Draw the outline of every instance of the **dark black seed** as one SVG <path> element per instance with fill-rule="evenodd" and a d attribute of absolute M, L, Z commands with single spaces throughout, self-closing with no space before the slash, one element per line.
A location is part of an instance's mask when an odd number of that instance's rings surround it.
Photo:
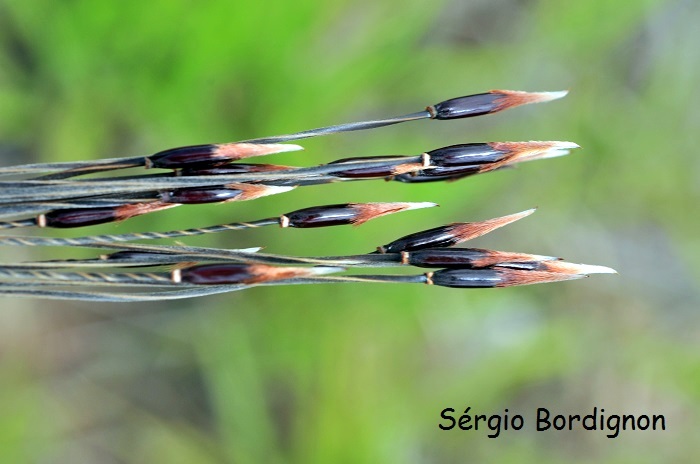
<path fill-rule="evenodd" d="M 492 269 L 443 269 L 433 273 L 431 279 L 434 285 L 456 288 L 490 288 L 495 287 L 503 281 L 499 271 Z"/>
<path fill-rule="evenodd" d="M 409 251 L 435 247 L 447 247 L 459 243 L 459 239 L 452 233 L 454 225 L 442 226 L 408 235 L 398 239 L 388 244 L 381 247 L 384 253 L 397 253 L 403 251 Z"/>
<path fill-rule="evenodd" d="M 408 258 L 408 264 L 419 267 L 434 268 L 471 268 L 475 261 L 481 260 L 489 256 L 489 252 L 486 250 L 471 248 L 439 248 L 435 249 L 432 248 L 428 249 L 417 250 L 409 253 Z"/>
<path fill-rule="evenodd" d="M 364 178 L 387 177 L 392 176 L 395 165 L 394 163 L 390 166 L 383 166 L 367 168 L 359 168 L 335 171 L 332 173 L 334 176 L 351 178 Z M 411 157 L 397 156 L 382 156 L 380 157 L 363 157 L 347 158 L 334 161 L 328 164 L 332 165 L 339 164 L 350 164 L 354 162 L 364 162 L 381 161 L 389 159 L 408 159 Z"/>
<path fill-rule="evenodd" d="M 432 165 L 449 167 L 454 166 L 463 166 L 494 163 L 501 160 L 507 153 L 493 148 L 488 144 L 484 143 L 471 143 L 469 144 L 462 144 L 454 145 L 433 150 L 428 152 Z"/>
<path fill-rule="evenodd" d="M 380 167 L 365 168 L 333 172 L 332 174 L 337 177 L 352 178 L 378 178 L 389 177 L 393 175 L 394 170 L 394 166 L 386 166 Z"/>
<path fill-rule="evenodd" d="M 284 215 L 289 221 L 288 227 L 307 228 L 321 227 L 352 224 L 358 217 L 359 211 L 347 204 L 335 204 L 337 205 L 319 206 L 301 209 Z"/>
<path fill-rule="evenodd" d="M 182 282 L 202 285 L 238 284 L 248 282 L 257 277 L 249 271 L 250 266 L 243 264 L 211 264 L 207 265 L 201 265 L 179 270 Z"/>
<path fill-rule="evenodd" d="M 162 151 L 148 157 L 148 162 L 151 167 L 174 169 L 188 167 L 195 165 L 213 165 L 220 164 L 229 160 L 214 156 L 217 149 L 216 145 L 207 144 L 205 145 L 198 145 L 174 148 Z"/>
<path fill-rule="evenodd" d="M 57 210 L 49 212 L 43 215 L 46 227 L 61 228 L 69 228 L 93 225 L 112 222 L 119 219 L 117 215 L 116 207 L 103 207 L 101 208 L 82 208 Z"/>
<path fill-rule="evenodd" d="M 490 113 L 498 108 L 497 100 L 504 96 L 500 94 L 488 93 L 484 93 L 450 99 L 439 103 L 433 106 L 435 119 L 452 119 L 470 117 L 482 115 Z"/>
<path fill-rule="evenodd" d="M 405 183 L 437 182 L 439 181 L 456 180 L 465 177 L 477 174 L 479 173 L 481 166 L 477 165 L 471 166 L 449 167 L 437 167 L 430 169 L 422 170 L 416 173 L 407 173 L 394 176 L 394 180 Z"/>
<path fill-rule="evenodd" d="M 107 255 L 103 255 L 102 259 L 109 260 L 136 260 L 146 258 L 146 259 L 151 258 L 155 255 L 160 256 L 166 255 L 170 253 L 153 252 L 137 251 L 119 251 Z M 176 259 L 176 256 L 173 257 Z"/>
<path fill-rule="evenodd" d="M 167 203 L 190 204 L 200 204 L 221 202 L 234 199 L 240 195 L 243 191 L 236 189 L 229 189 L 221 187 L 214 187 L 212 188 L 190 188 L 176 189 L 161 193 L 162 201 Z"/>

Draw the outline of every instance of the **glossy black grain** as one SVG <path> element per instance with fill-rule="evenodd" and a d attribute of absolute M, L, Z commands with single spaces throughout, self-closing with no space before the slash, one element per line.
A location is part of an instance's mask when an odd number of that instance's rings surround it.
<path fill-rule="evenodd" d="M 383 166 L 367 168 L 359 168 L 335 171 L 332 173 L 334 176 L 350 178 L 375 178 L 388 177 L 393 175 L 395 164 L 390 165 L 392 166 Z M 360 157 L 340 159 L 329 163 L 329 165 L 344 164 L 348 164 L 351 166 L 353 162 L 365 162 L 380 161 L 392 159 L 399 159 L 403 158 L 410 159 L 410 157 L 398 156 L 382 156 L 380 157 Z"/>
<path fill-rule="evenodd" d="M 174 148 L 162 151 L 148 157 L 149 162 L 151 167 L 173 169 L 189 167 L 195 165 L 214 165 L 228 161 L 214 156 L 216 149 L 216 145 L 207 144 L 205 145 L 198 145 Z"/>
<path fill-rule="evenodd" d="M 99 207 L 97 208 L 88 208 L 66 209 L 52 211 L 44 214 L 45 224 L 46 227 L 60 228 L 69 228 L 86 226 L 112 222 L 118 219 L 116 207 Z"/>
<path fill-rule="evenodd" d="M 176 189 L 164 192 L 161 195 L 162 201 L 169 203 L 188 204 L 201 204 L 222 202 L 234 199 L 240 195 L 243 191 L 236 189 L 231 189 L 220 187 L 212 188 L 190 188 Z"/>
<path fill-rule="evenodd" d="M 389 243 L 381 247 L 384 253 L 395 253 L 403 251 L 409 251 L 435 247 L 448 247 L 459 242 L 452 231 L 454 226 L 449 225 L 447 226 L 442 226 L 427 230 L 407 235 Z"/>
<path fill-rule="evenodd" d="M 475 263 L 489 256 L 489 252 L 486 250 L 471 248 L 430 248 L 410 252 L 408 256 L 408 264 L 419 267 L 432 268 L 471 268 Z"/>
<path fill-rule="evenodd" d="M 443 269 L 433 273 L 431 279 L 434 285 L 455 288 L 490 288 L 495 287 L 503 281 L 499 271 L 492 269 Z"/>
<path fill-rule="evenodd" d="M 506 153 L 492 148 L 489 144 L 483 143 L 471 143 L 469 144 L 461 144 L 453 145 L 433 150 L 428 152 L 431 160 L 431 164 L 438 166 L 443 166 L 447 167 L 486 164 L 496 162 L 502 159 Z"/>
<path fill-rule="evenodd" d="M 358 213 L 357 209 L 347 204 L 335 204 L 337 205 L 320 206 L 305 208 L 284 215 L 289 219 L 289 227 L 304 228 L 312 228 L 351 224 L 357 219 Z"/>
<path fill-rule="evenodd" d="M 450 99 L 439 103 L 433 106 L 435 115 L 434 118 L 441 120 L 463 118 L 477 116 L 487 114 L 493 111 L 497 108 L 497 100 L 504 96 L 492 93 L 484 93 Z"/>
<path fill-rule="evenodd" d="M 186 268 L 180 270 L 180 277 L 182 282 L 203 285 L 238 284 L 250 282 L 257 276 L 250 272 L 250 266 L 243 264 L 210 264 L 208 265 L 202 265 Z"/>
<path fill-rule="evenodd" d="M 393 180 L 405 183 L 411 183 L 434 182 L 451 180 L 455 180 L 480 173 L 481 165 L 471 165 L 469 166 L 447 167 L 434 167 L 436 168 L 422 170 L 415 173 L 407 173 L 394 176 Z"/>

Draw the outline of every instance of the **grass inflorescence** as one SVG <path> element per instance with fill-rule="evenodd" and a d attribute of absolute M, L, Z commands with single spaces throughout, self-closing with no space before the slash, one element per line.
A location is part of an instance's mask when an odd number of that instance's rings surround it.
<path fill-rule="evenodd" d="M 167 300 L 234 291 L 264 285 L 343 283 L 407 283 L 460 288 L 504 287 L 576 279 L 596 273 L 614 273 L 607 267 L 567 263 L 555 257 L 454 246 L 531 215 L 533 210 L 480 221 L 447 224 L 402 236 L 363 255 L 300 257 L 261 253 L 259 248 L 234 250 L 176 245 L 155 245 L 133 242 L 184 237 L 268 226 L 303 228 L 357 225 L 388 214 L 436 206 L 433 202 L 390 202 L 320 205 L 282 213 L 274 217 L 187 229 L 62 238 L 46 236 L 1 235 L 0 246 L 30 247 L 41 246 L 85 247 L 109 251 L 93 258 L 0 264 L 0 294 L 26 297 L 115 302 Z M 284 135 L 227 143 L 176 147 L 147 156 L 76 162 L 35 164 L 0 167 L 0 229 L 30 229 L 77 228 L 129 219 L 182 205 L 246 201 L 311 185 L 381 179 L 406 183 L 451 181 L 508 167 L 523 162 L 565 155 L 578 144 L 558 141 L 488 142 L 459 144 L 401 156 L 371 156 L 339 159 L 319 166 L 301 167 L 247 162 L 249 158 L 304 149 L 291 141 L 336 133 L 369 129 L 424 119 L 442 120 L 479 116 L 530 103 L 543 102 L 563 97 L 567 92 L 521 92 L 498 90 L 448 100 L 404 116 L 336 125 Z M 413 275 L 396 274 L 354 275 L 345 272 L 355 268 L 408 267 L 418 269 Z M 136 175 L 114 175 L 117 171 L 135 168 L 144 170 Z"/>

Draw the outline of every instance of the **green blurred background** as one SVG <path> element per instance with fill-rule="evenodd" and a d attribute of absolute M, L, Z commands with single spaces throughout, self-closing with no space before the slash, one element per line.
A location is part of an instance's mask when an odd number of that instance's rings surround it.
<path fill-rule="evenodd" d="M 269 157 L 271 163 L 311 165 L 349 156 L 412 154 L 455 143 L 515 140 L 571 140 L 584 147 L 569 156 L 447 184 L 407 185 L 382 181 L 311 187 L 247 203 L 177 209 L 89 230 L 96 233 L 181 228 L 264 217 L 311 205 L 353 201 L 436 201 L 443 207 L 384 218 L 359 227 L 282 231 L 274 228 L 187 240 L 188 244 L 229 247 L 265 246 L 269 252 L 304 255 L 361 253 L 406 233 L 450 222 L 484 219 L 540 206 L 536 215 L 473 242 L 473 246 L 562 256 L 571 261 L 612 266 L 621 274 L 542 286 L 465 291 L 417 286 L 363 285 L 266 288 L 175 303 L 119 305 L 2 299 L 0 318 L 0 462 L 199 463 L 440 463 L 455 462 L 620 463 L 693 462 L 700 453 L 700 322 L 698 214 L 700 163 L 695 146 L 700 119 L 699 3 L 693 0 L 561 1 L 550 0 L 280 1 L 4 1 L 0 2 L 0 164 L 142 155 L 178 145 L 231 141 L 362 119 L 408 113 L 444 99 L 497 88 L 524 90 L 572 90 L 566 99 L 480 118 L 439 123 L 430 121 L 303 141 L 306 151 Z M 534 412 L 539 405 L 564 414 L 588 414 L 595 405 L 610 414 L 665 414 L 666 432 L 627 432 L 612 440 L 600 432 L 534 432 Z M 485 432 L 439 431 L 439 413 L 444 407 L 479 413 L 524 414 L 527 428 L 489 440 Z M 38 258 L 25 249 L 2 249 L 3 261 Z M 64 249 L 64 256 L 88 252 Z"/>

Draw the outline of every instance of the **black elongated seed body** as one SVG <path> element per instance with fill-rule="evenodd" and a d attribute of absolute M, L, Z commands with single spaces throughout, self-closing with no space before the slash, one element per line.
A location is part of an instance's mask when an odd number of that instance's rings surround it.
<path fill-rule="evenodd" d="M 496 93 L 484 93 L 450 99 L 439 103 L 429 107 L 434 119 L 442 120 L 463 118 L 483 115 L 491 113 L 498 108 L 499 100 L 503 98 L 503 95 Z"/>
<path fill-rule="evenodd" d="M 385 253 L 397 253 L 403 251 L 410 251 L 435 247 L 448 247 L 453 245 L 459 243 L 459 240 L 452 231 L 454 227 L 452 224 L 446 226 L 442 226 L 412 234 L 402 237 L 386 245 L 380 247 L 380 252 Z"/>
<path fill-rule="evenodd" d="M 164 168 L 173 169 L 196 165 L 214 165 L 229 161 L 230 160 L 213 157 L 217 149 L 217 145 L 207 144 L 205 145 L 197 145 L 174 148 L 162 151 L 148 157 L 148 166 L 158 168 Z"/>
<path fill-rule="evenodd" d="M 258 276 L 250 271 L 250 266 L 245 264 L 230 264 L 213 264 L 196 266 L 179 270 L 180 278 L 182 282 L 204 285 L 239 284 L 249 282 L 255 279 Z"/>
<path fill-rule="evenodd" d="M 430 279 L 434 285 L 455 288 L 490 288 L 498 286 L 503 280 L 500 272 L 493 269 L 443 269 L 432 273 Z"/>
<path fill-rule="evenodd" d="M 395 166 L 383 166 L 367 168 L 359 168 L 336 171 L 332 173 L 334 176 L 350 178 L 364 178 L 387 177 L 392 176 L 394 172 Z M 362 162 L 381 161 L 387 159 L 396 159 L 409 158 L 411 157 L 397 156 L 382 156 L 380 157 L 363 157 L 347 158 L 333 161 L 327 164 L 333 165 L 338 164 L 348 164 L 351 166 L 351 162 Z"/>
<path fill-rule="evenodd" d="M 400 174 L 393 177 L 393 180 L 405 183 L 410 183 L 433 182 L 451 180 L 455 180 L 472 175 L 478 174 L 481 169 L 481 165 L 470 165 L 466 166 L 444 167 L 436 167 L 429 169 L 419 171 L 415 173 Z"/>
<path fill-rule="evenodd" d="M 115 221 L 119 219 L 116 207 L 101 207 L 96 208 L 82 208 L 57 210 L 46 213 L 40 216 L 41 225 L 46 227 L 61 228 L 69 228 L 86 226 L 107 223 Z"/>
<path fill-rule="evenodd" d="M 231 189 L 220 187 L 212 188 L 190 188 L 176 189 L 160 193 L 163 201 L 168 203 L 189 204 L 201 204 L 221 202 L 231 200 L 241 195 L 242 191 L 237 189 Z"/>
<path fill-rule="evenodd" d="M 408 264 L 419 267 L 430 268 L 470 268 L 476 263 L 489 256 L 488 250 L 460 248 L 430 248 L 409 252 L 407 260 Z"/>
<path fill-rule="evenodd" d="M 394 170 L 393 166 L 387 166 L 383 167 L 377 167 L 357 169 L 333 172 L 332 174 L 337 177 L 352 178 L 380 178 L 389 177 L 393 175 Z"/>
<path fill-rule="evenodd" d="M 446 167 L 474 165 L 494 163 L 501 160 L 507 153 L 493 148 L 492 146 L 486 143 L 471 143 L 467 144 L 462 144 L 454 145 L 433 150 L 428 152 L 432 164 L 436 166 L 442 166 Z"/>
<path fill-rule="evenodd" d="M 352 224 L 357 220 L 359 211 L 348 204 L 335 204 L 337 205 L 320 206 L 305 208 L 284 215 L 288 220 L 288 227 L 305 228 L 310 228 Z"/>
<path fill-rule="evenodd" d="M 224 175 L 243 174 L 274 171 L 279 170 L 288 169 L 291 167 L 266 164 L 231 163 L 224 165 L 212 167 L 191 167 L 185 168 L 180 172 L 182 176 Z"/>
<path fill-rule="evenodd" d="M 156 252 L 136 251 L 125 250 L 123 251 L 119 251 L 101 256 L 101 259 L 106 260 L 125 260 L 130 259 L 132 260 L 146 258 L 150 258 L 154 256 L 154 255 L 161 256 L 169 254 L 169 253 Z"/>

